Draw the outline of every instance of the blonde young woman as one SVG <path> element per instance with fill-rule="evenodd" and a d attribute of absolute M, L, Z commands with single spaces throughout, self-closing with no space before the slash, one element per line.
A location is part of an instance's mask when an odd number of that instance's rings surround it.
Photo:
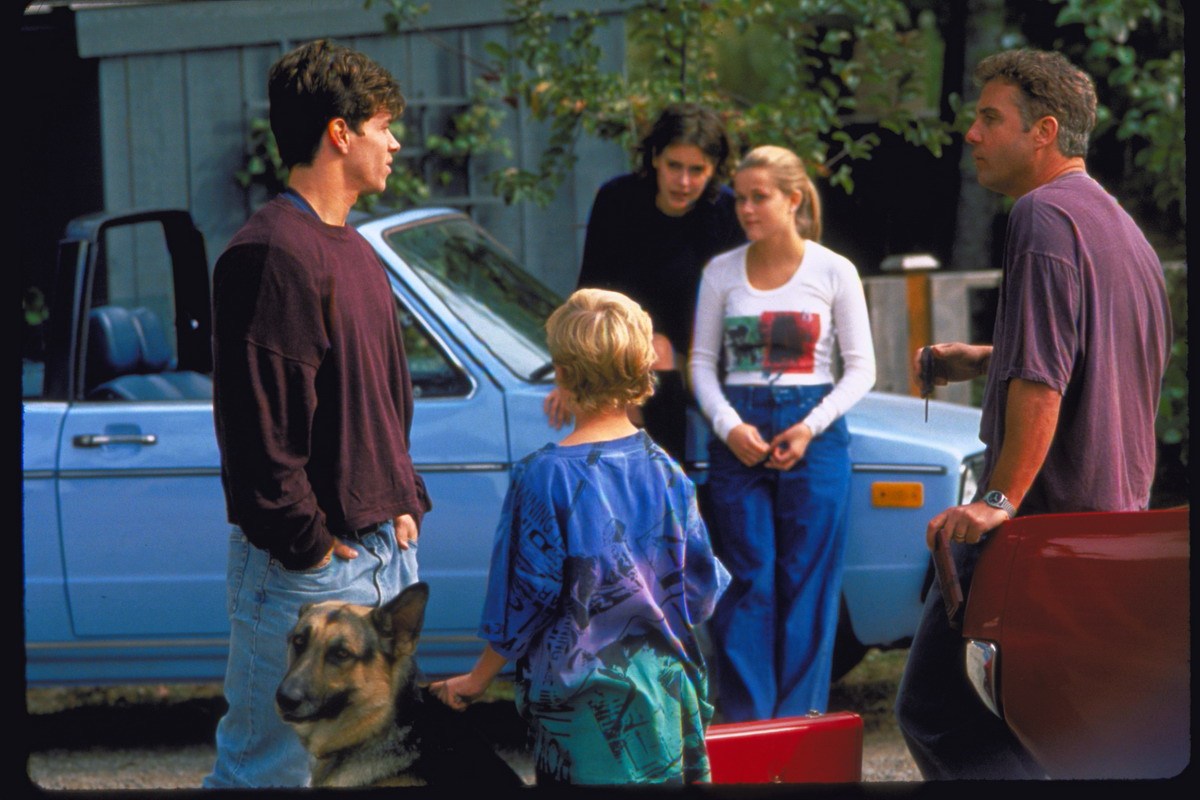
<path fill-rule="evenodd" d="M 699 291 L 690 363 L 694 392 L 715 433 L 710 446 L 709 487 L 714 541 L 734 579 L 710 622 L 715 648 L 719 708 L 726 722 L 792 716 L 827 708 L 845 538 L 845 513 L 850 481 L 849 436 L 844 415 L 875 383 L 875 362 L 863 288 L 854 264 L 819 243 L 821 228 L 820 199 L 799 157 L 784 148 L 764 145 L 749 152 L 734 171 L 735 210 L 749 243 L 713 258 L 704 270 Z M 842 359 L 841 377 L 835 379 L 836 352 Z"/>

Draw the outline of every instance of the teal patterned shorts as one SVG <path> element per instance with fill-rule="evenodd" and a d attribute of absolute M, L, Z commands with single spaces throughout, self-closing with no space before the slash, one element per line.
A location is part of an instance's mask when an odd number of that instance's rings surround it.
<path fill-rule="evenodd" d="M 604 784 L 709 782 L 712 778 L 703 736 L 714 710 L 707 700 L 707 678 L 692 676 L 675 654 L 639 638 L 601 654 L 607 666 L 590 674 L 577 692 L 561 705 L 530 705 L 519 681 L 516 702 L 530 723 L 534 734 L 534 761 L 538 784 Z"/>

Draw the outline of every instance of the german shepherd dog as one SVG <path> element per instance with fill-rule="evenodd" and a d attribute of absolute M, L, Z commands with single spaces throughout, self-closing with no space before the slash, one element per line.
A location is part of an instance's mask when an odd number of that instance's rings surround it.
<path fill-rule="evenodd" d="M 395 599 L 378 609 L 335 601 L 304 605 L 289 638 L 288 669 L 275 695 L 278 714 L 295 729 L 312 758 L 312 786 L 321 787 L 485 785 L 489 787 L 524 786 L 520 777 L 470 723 L 417 682 L 418 669 L 414 657 L 429 595 L 428 585 L 418 582 L 402 591 Z"/>

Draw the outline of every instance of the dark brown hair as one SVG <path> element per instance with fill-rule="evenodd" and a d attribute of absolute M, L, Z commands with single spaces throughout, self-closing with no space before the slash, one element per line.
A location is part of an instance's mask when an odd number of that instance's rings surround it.
<path fill-rule="evenodd" d="M 342 117 L 353 131 L 361 133 L 363 123 L 380 111 L 388 111 L 394 119 L 399 117 L 405 107 L 405 100 L 396 81 L 388 71 L 361 53 L 325 40 L 317 40 L 294 49 L 277 60 L 270 69 L 268 87 L 270 125 L 278 145 L 281 159 L 286 167 L 311 163 L 326 127 L 331 120 Z"/>
<path fill-rule="evenodd" d="M 675 103 L 663 108 L 650 130 L 642 139 L 638 147 L 640 159 L 640 175 L 656 175 L 652 160 L 670 146 L 677 144 L 695 145 L 713 163 L 714 172 L 705 189 L 704 196 L 710 198 L 716 194 L 717 187 L 728 181 L 730 173 L 729 161 L 732 150 L 732 144 L 721 119 L 714 111 L 694 103 Z"/>
<path fill-rule="evenodd" d="M 981 61 L 974 71 L 974 80 L 980 87 L 993 80 L 1000 80 L 1019 88 L 1018 105 L 1024 130 L 1028 130 L 1036 120 L 1050 115 L 1057 120 L 1059 128 L 1057 140 L 1060 152 L 1067 157 L 1081 157 L 1086 154 L 1089 135 L 1096 122 L 1097 97 L 1094 82 L 1089 75 L 1072 64 L 1061 53 L 1026 49 L 996 53 Z"/>

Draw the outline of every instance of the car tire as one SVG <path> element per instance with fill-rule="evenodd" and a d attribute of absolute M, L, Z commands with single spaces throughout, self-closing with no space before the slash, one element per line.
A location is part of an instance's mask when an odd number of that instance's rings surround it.
<path fill-rule="evenodd" d="M 847 605 L 843 595 L 839 605 L 839 615 L 832 662 L 831 681 L 835 682 L 843 677 L 861 662 L 867 651 L 868 647 L 860 642 L 855 635 L 851 624 Z"/>

